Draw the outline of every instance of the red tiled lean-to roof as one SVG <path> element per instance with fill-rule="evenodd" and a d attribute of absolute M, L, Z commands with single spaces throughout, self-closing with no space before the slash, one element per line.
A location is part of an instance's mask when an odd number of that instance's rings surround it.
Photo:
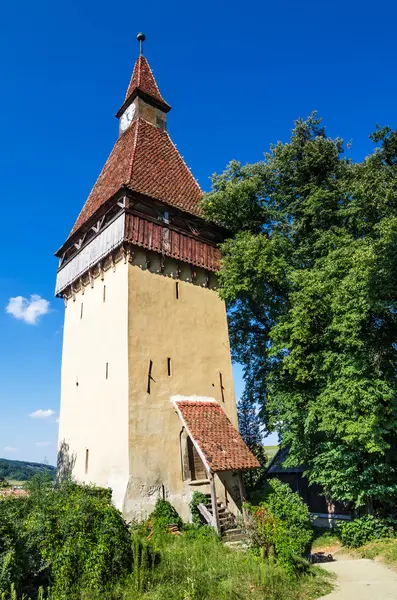
<path fill-rule="evenodd" d="M 195 401 L 175 400 L 174 404 L 182 421 L 208 468 L 213 472 L 248 469 L 259 467 L 259 463 L 243 440 L 240 434 L 232 424 L 219 404 L 215 401 Z"/>
<path fill-rule="evenodd" d="M 134 191 L 159 200 L 194 215 L 200 216 L 200 202 L 203 195 L 201 189 L 167 133 L 142 119 L 137 119 L 127 131 L 118 139 L 73 228 L 71 235 L 88 220 L 101 206 L 124 185 Z"/>
<path fill-rule="evenodd" d="M 135 64 L 133 72 L 127 91 L 125 98 L 125 103 L 134 91 L 138 89 L 158 101 L 164 104 L 167 104 L 162 97 L 148 62 L 142 54 L 138 58 Z"/>

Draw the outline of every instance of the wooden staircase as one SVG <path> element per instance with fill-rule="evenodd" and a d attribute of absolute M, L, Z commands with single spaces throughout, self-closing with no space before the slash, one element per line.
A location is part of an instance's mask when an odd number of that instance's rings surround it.
<path fill-rule="evenodd" d="M 223 542 L 230 547 L 242 548 L 248 546 L 248 539 L 246 535 L 238 525 L 235 517 L 221 501 L 217 500 L 217 504 L 220 532 Z M 204 510 L 199 510 L 204 517 L 208 524 L 213 525 L 214 521 L 214 517 L 212 508 L 211 495 L 206 493 L 207 499 L 206 505 L 199 505 L 199 509 L 204 506 Z"/>

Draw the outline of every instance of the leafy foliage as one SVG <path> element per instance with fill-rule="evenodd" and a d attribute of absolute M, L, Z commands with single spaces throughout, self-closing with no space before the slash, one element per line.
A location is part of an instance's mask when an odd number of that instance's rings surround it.
<path fill-rule="evenodd" d="M 203 208 L 207 216 L 229 229 L 232 235 L 222 246 L 223 258 L 220 274 L 220 294 L 228 302 L 231 340 L 235 359 L 243 364 L 248 396 L 253 404 L 259 403 L 266 430 L 279 432 L 282 445 L 289 448 L 289 466 L 306 465 L 311 483 L 320 483 L 329 497 L 359 507 L 392 504 L 397 496 L 397 277 L 397 133 L 388 128 L 378 129 L 371 137 L 377 146 L 372 154 L 359 164 L 343 158 L 343 141 L 327 137 L 319 119 L 313 114 L 306 121 L 297 120 L 289 142 L 273 145 L 261 163 L 243 166 L 233 160 L 223 174 L 213 177 L 213 191 L 203 199 Z"/>
<path fill-rule="evenodd" d="M 180 535 L 172 536 L 166 528 L 154 528 L 154 522 L 176 521 L 175 514 L 169 503 L 159 502 L 154 513 L 146 522 L 132 524 L 129 529 L 110 502 L 108 491 L 89 486 L 78 486 L 70 481 L 55 489 L 44 478 L 32 481 L 29 498 L 7 499 L 0 503 L 0 600 L 11 600 L 114 600 L 202 600 L 238 598 L 242 600 L 297 600 L 302 597 L 313 598 L 329 591 L 330 585 L 316 570 L 310 569 L 308 574 L 292 579 L 285 568 L 266 562 L 251 554 L 230 551 L 221 541 L 212 527 L 182 526 Z"/>
<path fill-rule="evenodd" d="M 202 524 L 202 521 L 200 513 L 198 509 L 198 504 L 207 504 L 207 496 L 201 492 L 195 491 L 193 494 L 192 499 L 189 505 L 190 511 L 191 511 L 192 521 L 194 525 L 199 526 Z"/>
<path fill-rule="evenodd" d="M 246 528 L 251 538 L 254 547 L 266 558 L 272 555 L 287 571 L 292 572 L 307 568 L 306 564 L 301 560 L 308 551 L 314 534 L 307 507 L 297 493 L 292 491 L 290 487 L 277 480 L 272 480 L 265 494 L 265 501 L 261 502 L 259 506 L 248 506 L 248 521 Z"/>
<path fill-rule="evenodd" d="M 176 525 L 181 528 L 183 522 L 181 518 L 173 506 L 167 500 L 158 499 L 156 503 L 154 511 L 150 514 L 150 521 L 156 529 L 166 529 L 168 525 Z"/>
<path fill-rule="evenodd" d="M 390 519 L 377 518 L 372 515 L 365 515 L 365 516 L 346 522 L 339 526 L 337 532 L 343 545 L 349 548 L 357 548 L 375 540 L 395 537 L 397 533 L 397 522 Z"/>
<path fill-rule="evenodd" d="M 11 580 L 15 583 L 17 592 L 33 596 L 40 586 L 51 587 L 53 600 L 71 600 L 79 598 L 83 590 L 92 593 L 105 593 L 115 581 L 129 574 L 131 566 L 131 541 L 127 526 L 119 513 L 110 503 L 107 492 L 93 487 L 81 487 L 70 483 L 55 490 L 44 482 L 34 481 L 28 498 L 0 502 L 0 520 L 2 524 L 0 542 L 0 572 L 2 576 L 0 591 L 6 591 Z"/>

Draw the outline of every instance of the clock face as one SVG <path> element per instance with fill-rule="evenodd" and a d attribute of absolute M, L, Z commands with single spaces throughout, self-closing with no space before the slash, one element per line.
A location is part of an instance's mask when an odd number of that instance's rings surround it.
<path fill-rule="evenodd" d="M 131 123 L 133 119 L 135 112 L 135 104 L 131 103 L 126 109 L 122 115 L 120 119 L 120 129 L 121 131 L 125 131 Z"/>

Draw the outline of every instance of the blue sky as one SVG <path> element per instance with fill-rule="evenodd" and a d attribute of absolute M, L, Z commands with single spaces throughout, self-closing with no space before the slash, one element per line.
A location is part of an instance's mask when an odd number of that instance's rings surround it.
<path fill-rule="evenodd" d="M 350 156 L 359 161 L 372 149 L 368 137 L 376 122 L 396 127 L 396 70 L 395 29 L 397 5 L 389 0 L 376 4 L 350 0 L 329 2 L 252 0 L 248 3 L 212 1 L 190 2 L 117 2 L 73 0 L 67 3 L 22 0 L 2 3 L 0 27 L 0 169 L 2 218 L 0 286 L 0 455 L 19 459 L 55 461 L 59 399 L 63 304 L 53 296 L 57 260 L 52 255 L 64 241 L 117 136 L 117 124 L 114 114 L 122 103 L 138 49 L 135 37 L 140 29 L 146 33 L 145 51 L 164 97 L 173 107 L 168 120 L 170 134 L 205 191 L 210 188 L 209 176 L 234 158 L 244 163 L 260 160 L 270 143 L 287 139 L 294 119 L 316 110 L 324 119 L 329 134 L 353 141 Z M 36 297 L 27 312 L 22 298 L 29 299 L 33 294 L 50 303 L 46 305 Z M 241 370 L 236 368 L 236 394 L 242 391 Z M 11 297 L 15 299 L 9 313 L 5 311 Z"/>

